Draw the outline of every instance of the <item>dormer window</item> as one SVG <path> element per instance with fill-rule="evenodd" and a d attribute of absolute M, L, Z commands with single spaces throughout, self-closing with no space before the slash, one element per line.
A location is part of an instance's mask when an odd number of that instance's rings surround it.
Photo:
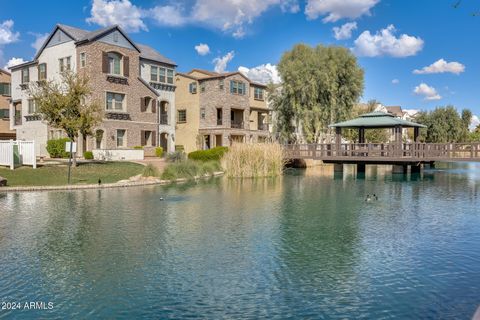
<path fill-rule="evenodd" d="M 116 75 L 121 75 L 121 63 L 122 57 L 120 54 L 113 52 L 109 52 L 108 54 L 109 72 L 107 73 L 111 74 Z"/>
<path fill-rule="evenodd" d="M 156 82 L 172 84 L 174 83 L 174 71 L 173 69 L 169 69 L 162 67 L 151 65 L 150 68 L 150 79 L 152 82 Z"/>

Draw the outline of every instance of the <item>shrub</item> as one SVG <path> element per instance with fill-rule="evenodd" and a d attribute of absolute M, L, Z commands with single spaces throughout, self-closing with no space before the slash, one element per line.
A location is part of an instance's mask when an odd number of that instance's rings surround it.
<path fill-rule="evenodd" d="M 84 159 L 89 160 L 90 160 L 94 159 L 93 152 L 89 151 L 85 151 L 87 152 L 84 152 Z"/>
<path fill-rule="evenodd" d="M 169 153 L 167 154 L 167 158 L 166 156 L 168 162 L 179 162 L 184 161 L 186 157 L 184 152 L 182 151 L 174 151 L 176 152 Z"/>
<path fill-rule="evenodd" d="M 145 148 L 142 146 L 134 146 L 133 149 L 138 150 L 142 150 Z"/>
<path fill-rule="evenodd" d="M 204 161 L 219 161 L 228 150 L 228 147 L 223 147 L 219 146 L 208 150 L 202 150 L 194 151 L 188 154 L 188 158 L 193 160 Z"/>
<path fill-rule="evenodd" d="M 192 179 L 209 174 L 210 176 L 215 172 L 221 170 L 220 165 L 218 161 L 204 162 L 196 161 L 188 159 L 188 160 L 183 161 L 169 164 L 164 170 L 162 174 L 162 179 L 167 180 L 173 180 L 181 178 Z"/>
<path fill-rule="evenodd" d="M 285 164 L 285 159 L 282 146 L 277 143 L 251 144 L 245 144 L 237 143 L 232 146 L 222 159 L 222 166 L 225 170 L 228 177 L 243 177 L 247 178 L 258 177 L 271 177 L 281 175 Z"/>
<path fill-rule="evenodd" d="M 149 164 L 144 167 L 142 174 L 143 177 L 153 177 L 158 176 L 158 172 L 156 167 L 154 165 L 150 164 Z"/>
<path fill-rule="evenodd" d="M 46 148 L 51 158 L 68 158 L 70 153 L 65 151 L 65 143 L 71 140 L 68 138 L 61 138 L 59 139 L 55 139 L 49 140 L 48 139 Z"/>
<path fill-rule="evenodd" d="M 164 151 L 162 147 L 156 147 L 155 149 L 155 153 L 156 157 L 160 157 L 159 158 L 163 156 L 163 151 Z"/>

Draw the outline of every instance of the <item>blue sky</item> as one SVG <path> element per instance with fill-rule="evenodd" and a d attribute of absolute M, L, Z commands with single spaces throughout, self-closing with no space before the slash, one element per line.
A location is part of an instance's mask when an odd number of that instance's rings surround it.
<path fill-rule="evenodd" d="M 375 98 L 387 105 L 400 105 L 406 109 L 430 109 L 440 105 L 454 104 L 457 108 L 468 108 L 480 116 L 480 97 L 477 93 L 480 87 L 480 42 L 470 37 L 480 29 L 480 17 L 472 14 L 480 11 L 480 2 L 471 0 L 425 0 L 419 1 L 373 0 L 245 0 L 241 2 L 232 0 L 188 0 L 166 1 L 127 0 L 115 1 L 103 0 L 69 1 L 26 1 L 20 6 L 16 1 L 3 1 L 0 13 L 0 66 L 17 61 L 31 59 L 46 33 L 50 32 L 57 22 L 91 30 L 110 24 L 119 24 L 138 42 L 148 44 L 176 62 L 180 71 L 198 68 L 234 71 L 240 67 L 252 77 L 259 79 L 276 78 L 274 66 L 283 53 L 297 43 L 333 45 L 341 45 L 351 48 L 365 72 L 365 89 L 362 101 Z M 337 37 L 333 30 L 339 27 Z"/>

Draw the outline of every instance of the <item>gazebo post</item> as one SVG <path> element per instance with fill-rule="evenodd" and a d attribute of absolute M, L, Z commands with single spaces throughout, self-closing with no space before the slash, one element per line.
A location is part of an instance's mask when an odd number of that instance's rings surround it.
<path fill-rule="evenodd" d="M 361 127 L 358 128 L 359 143 L 365 143 L 365 128 Z"/>
<path fill-rule="evenodd" d="M 341 151 L 341 146 L 342 128 L 340 127 L 336 127 L 335 145 L 336 153 L 337 156 L 340 156 L 341 154 L 340 149 Z"/>
<path fill-rule="evenodd" d="M 419 141 L 419 127 L 414 127 L 414 143 L 418 143 Z"/>

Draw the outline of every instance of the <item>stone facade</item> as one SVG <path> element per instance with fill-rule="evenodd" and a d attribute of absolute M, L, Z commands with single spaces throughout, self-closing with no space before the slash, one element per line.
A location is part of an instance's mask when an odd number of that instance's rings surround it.
<path fill-rule="evenodd" d="M 139 51 L 116 46 L 101 42 L 90 42 L 84 45 L 79 45 L 76 50 L 78 72 L 87 74 L 90 79 L 91 85 L 93 89 L 92 98 L 103 106 L 104 118 L 101 124 L 95 129 L 104 131 L 100 142 L 101 149 L 130 148 L 143 145 L 142 139 L 141 135 L 143 131 L 152 131 L 154 138 L 152 144 L 157 145 L 158 119 L 156 104 L 152 109 L 151 105 L 148 110 L 142 111 L 141 102 L 143 98 L 148 98 L 152 101 L 156 101 L 158 95 L 143 83 L 140 79 L 140 66 Z M 103 53 L 114 52 L 119 53 L 122 57 L 123 62 L 126 56 L 128 59 L 128 75 L 116 76 L 114 78 L 122 79 L 127 81 L 112 81 L 109 74 L 102 71 L 102 61 Z M 125 94 L 125 107 L 123 111 L 110 111 L 106 109 L 106 98 L 107 92 Z M 117 146 L 116 136 L 119 129 L 126 130 L 126 137 L 124 146 Z M 97 136 L 88 138 L 87 146 L 87 150 L 97 149 Z M 87 61 L 86 66 L 82 68 L 79 63 L 80 53 L 85 53 Z"/>
<path fill-rule="evenodd" d="M 176 79 L 177 89 L 176 102 L 177 110 L 187 110 L 187 121 L 183 123 L 177 123 L 177 144 L 183 145 L 187 153 L 199 149 L 206 149 L 218 146 L 229 146 L 233 141 L 244 142 L 263 142 L 269 138 L 268 117 L 269 110 L 265 100 L 254 99 L 254 87 L 263 90 L 265 99 L 265 86 L 251 82 L 248 78 L 237 72 L 220 74 L 199 70 L 194 70 L 187 74 L 178 74 Z M 245 94 L 230 93 L 230 81 L 234 81 L 245 84 Z M 189 85 L 195 83 L 197 88 L 196 93 L 190 93 Z"/>
<path fill-rule="evenodd" d="M 11 74 L 1 69 L 0 70 L 0 84 L 2 87 L 0 93 L 0 140 L 4 140 L 15 139 L 16 136 L 15 131 L 10 129 L 10 119 L 11 115 L 9 114 L 9 110 L 10 98 L 11 94 L 6 91 L 8 91 L 8 87 L 11 82 Z"/>

